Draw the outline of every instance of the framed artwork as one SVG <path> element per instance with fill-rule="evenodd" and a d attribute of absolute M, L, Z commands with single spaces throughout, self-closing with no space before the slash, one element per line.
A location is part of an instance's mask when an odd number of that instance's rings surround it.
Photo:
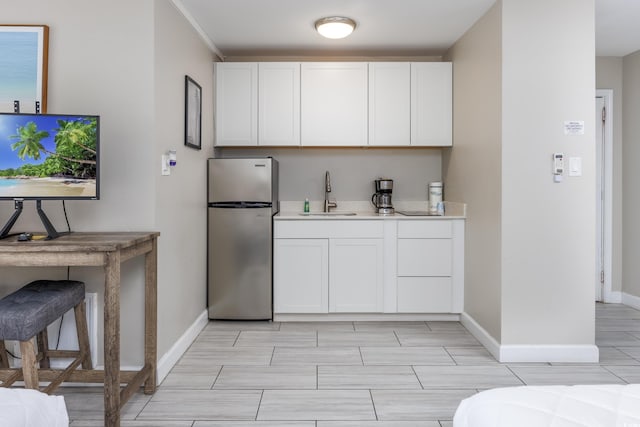
<path fill-rule="evenodd" d="M 44 25 L 0 25 L 0 111 L 10 112 L 14 110 L 14 101 L 19 101 L 20 112 L 36 112 L 45 113 L 47 109 L 47 84 L 49 27 Z"/>
<path fill-rule="evenodd" d="M 201 149 L 201 120 L 202 98 L 202 90 L 200 85 L 188 76 L 185 76 L 185 145 L 197 149 Z"/>

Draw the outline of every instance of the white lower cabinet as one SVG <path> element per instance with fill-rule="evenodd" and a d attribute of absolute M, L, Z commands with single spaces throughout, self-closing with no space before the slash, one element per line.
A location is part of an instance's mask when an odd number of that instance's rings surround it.
<path fill-rule="evenodd" d="M 406 220 L 387 219 L 375 221 L 313 220 L 274 221 L 274 314 L 377 313 L 461 313 L 463 308 L 464 274 L 464 220 Z"/>
<path fill-rule="evenodd" d="M 322 313 L 383 312 L 382 276 L 383 272 L 383 239 L 275 239 L 274 248 L 274 313 Z"/>
<path fill-rule="evenodd" d="M 383 313 L 383 248 L 384 238 L 383 225 L 382 221 L 297 220 L 295 221 L 275 221 L 274 230 L 274 313 L 281 313 Z"/>
<path fill-rule="evenodd" d="M 274 239 L 274 312 L 279 313 L 328 313 L 328 239 Z"/>
<path fill-rule="evenodd" d="M 330 239 L 329 251 L 329 312 L 383 312 L 383 301 L 383 239 Z"/>
<path fill-rule="evenodd" d="M 397 312 L 402 313 L 461 313 L 463 306 L 463 287 L 464 273 L 463 268 L 464 221 L 402 221 L 398 223 L 397 249 L 398 253 L 397 274 Z"/>
<path fill-rule="evenodd" d="M 399 277 L 397 283 L 397 296 L 398 312 L 405 313 L 448 313 L 452 311 L 452 284 L 451 277 Z"/>
<path fill-rule="evenodd" d="M 398 239 L 398 265 L 397 270 L 399 276 L 451 276 L 452 270 L 452 239 Z"/>

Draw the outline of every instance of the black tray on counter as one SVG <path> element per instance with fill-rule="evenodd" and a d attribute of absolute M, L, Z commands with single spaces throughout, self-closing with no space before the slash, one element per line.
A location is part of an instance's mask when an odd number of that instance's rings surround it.
<path fill-rule="evenodd" d="M 404 211 L 396 210 L 395 212 L 402 215 L 409 216 L 442 216 L 444 215 L 439 215 L 435 213 L 431 213 L 428 211 Z"/>

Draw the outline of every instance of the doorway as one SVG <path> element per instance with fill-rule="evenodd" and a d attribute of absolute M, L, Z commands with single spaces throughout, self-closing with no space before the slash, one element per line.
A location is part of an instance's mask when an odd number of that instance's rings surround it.
<path fill-rule="evenodd" d="M 605 302 L 620 302 L 619 298 L 615 298 L 612 289 L 612 201 L 613 161 L 612 102 L 613 90 L 596 90 L 596 211 L 596 256 L 595 289 L 596 301 Z"/>

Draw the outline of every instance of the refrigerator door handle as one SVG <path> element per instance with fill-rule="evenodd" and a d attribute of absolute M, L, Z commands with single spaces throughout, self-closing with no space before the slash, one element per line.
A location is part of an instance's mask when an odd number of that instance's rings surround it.
<path fill-rule="evenodd" d="M 209 202 L 207 207 L 214 208 L 239 209 L 251 209 L 268 208 L 272 207 L 272 202 Z"/>

